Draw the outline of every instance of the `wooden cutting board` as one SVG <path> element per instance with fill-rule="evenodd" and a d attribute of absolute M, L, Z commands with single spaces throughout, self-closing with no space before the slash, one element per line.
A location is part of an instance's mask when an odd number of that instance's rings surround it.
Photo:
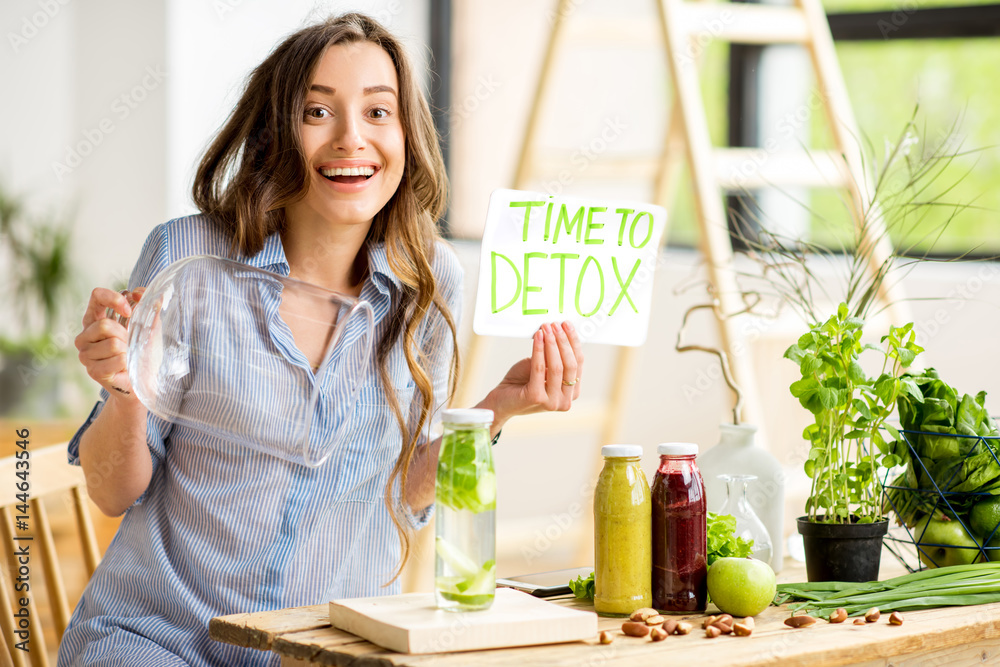
<path fill-rule="evenodd" d="M 435 653 L 568 642 L 591 638 L 597 634 L 597 615 L 591 612 L 566 608 L 513 589 L 497 588 L 494 603 L 489 610 L 470 612 L 453 612 L 437 609 L 433 593 L 412 593 L 393 596 L 345 599 L 329 603 L 330 624 L 385 648 L 404 653 Z"/>

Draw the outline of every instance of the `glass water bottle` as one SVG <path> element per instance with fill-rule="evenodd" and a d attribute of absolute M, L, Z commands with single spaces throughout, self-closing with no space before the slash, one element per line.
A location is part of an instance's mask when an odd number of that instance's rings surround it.
<path fill-rule="evenodd" d="M 470 611 L 490 608 L 494 600 L 496 567 L 495 530 L 496 482 L 490 433 L 494 412 L 483 409 L 452 409 L 443 412 L 443 430 L 436 480 L 435 596 L 438 608 L 454 611 Z"/>

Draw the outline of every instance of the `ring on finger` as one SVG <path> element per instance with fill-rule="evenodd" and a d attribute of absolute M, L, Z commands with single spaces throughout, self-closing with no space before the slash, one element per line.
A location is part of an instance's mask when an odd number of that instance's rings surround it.
<path fill-rule="evenodd" d="M 571 381 L 562 380 L 562 384 L 566 386 L 573 386 L 577 384 L 580 379 L 579 377 L 578 377 Z"/>

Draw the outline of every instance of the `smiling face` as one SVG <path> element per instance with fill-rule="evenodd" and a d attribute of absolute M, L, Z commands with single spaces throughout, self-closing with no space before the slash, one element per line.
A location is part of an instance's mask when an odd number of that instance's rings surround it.
<path fill-rule="evenodd" d="M 285 208 L 290 225 L 302 218 L 339 225 L 368 225 L 395 193 L 403 174 L 405 157 L 405 134 L 400 116 L 399 89 L 396 71 L 390 56 L 379 46 L 368 41 L 331 45 L 319 61 L 306 96 L 301 127 L 301 140 L 309 170 L 309 188 L 304 198 Z"/>

